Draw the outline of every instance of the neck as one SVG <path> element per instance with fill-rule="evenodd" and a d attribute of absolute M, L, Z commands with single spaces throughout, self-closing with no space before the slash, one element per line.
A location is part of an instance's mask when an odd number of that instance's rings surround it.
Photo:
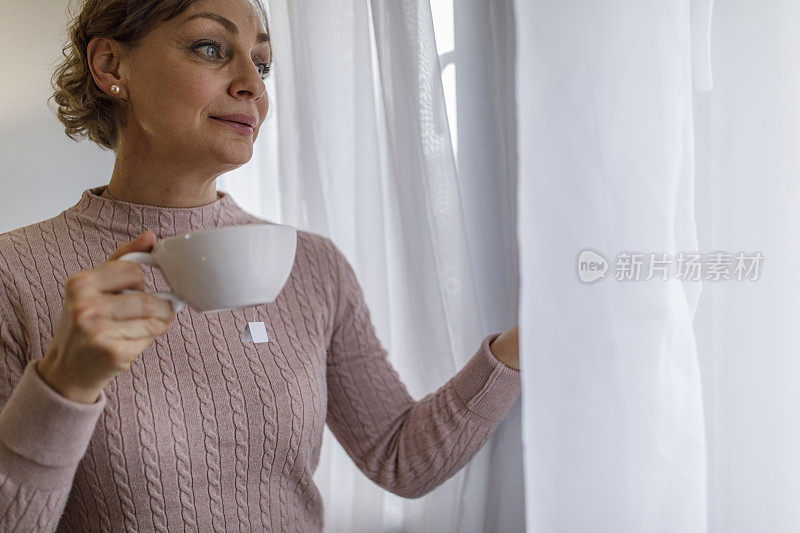
<path fill-rule="evenodd" d="M 215 172 L 195 161 L 188 169 L 185 163 L 174 156 L 174 150 L 154 153 L 133 152 L 129 147 L 129 143 L 119 142 L 114 168 L 107 189 L 111 199 L 137 204 L 161 207 L 197 207 L 215 202 L 219 196 L 216 189 L 216 177 L 229 169 L 221 169 Z"/>

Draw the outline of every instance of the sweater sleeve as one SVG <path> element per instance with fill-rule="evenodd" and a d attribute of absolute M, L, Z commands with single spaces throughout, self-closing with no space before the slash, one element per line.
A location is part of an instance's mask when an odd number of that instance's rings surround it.
<path fill-rule="evenodd" d="M 500 334 L 493 334 L 484 338 L 478 350 L 458 373 L 436 391 L 415 402 L 387 359 L 387 354 L 376 335 L 362 291 L 352 267 L 335 245 L 330 244 L 338 273 L 338 297 L 327 358 L 328 409 L 326 422 L 334 435 L 360 470 L 371 480 L 388 491 L 407 498 L 418 498 L 433 490 L 452 476 L 478 452 L 513 406 L 520 395 L 520 373 L 496 359 L 488 346 Z"/>
<path fill-rule="evenodd" d="M 93 404 L 85 404 L 71 401 L 60 395 L 42 380 L 34 366 L 39 359 L 27 362 L 20 344 L 21 334 L 18 321 L 10 313 L 5 288 L 0 286 L 0 356 L 4 360 L 0 364 L 0 531 L 55 531 L 67 501 L 77 467 L 87 448 L 100 414 L 106 403 L 105 393 Z"/>

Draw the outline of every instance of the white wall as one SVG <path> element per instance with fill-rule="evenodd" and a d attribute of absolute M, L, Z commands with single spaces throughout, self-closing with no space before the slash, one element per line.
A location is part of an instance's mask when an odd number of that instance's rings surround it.
<path fill-rule="evenodd" d="M 0 47 L 4 52 L 3 68 L 0 72 L 0 197 L 0 233 L 5 231 L 51 217 L 77 202 L 82 191 L 89 187 L 108 183 L 113 165 L 114 153 L 102 150 L 87 139 L 78 144 L 65 135 L 61 124 L 47 106 L 47 100 L 52 93 L 49 81 L 53 68 L 60 57 L 66 19 L 66 0 L 38 0 L 34 1 L 0 0 Z"/>

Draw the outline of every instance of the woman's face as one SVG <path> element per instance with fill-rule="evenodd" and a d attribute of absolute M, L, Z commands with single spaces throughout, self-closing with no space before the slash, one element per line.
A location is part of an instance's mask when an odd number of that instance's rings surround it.
<path fill-rule="evenodd" d="M 264 81 L 271 61 L 267 32 L 256 8 L 247 0 L 199 0 L 179 15 L 153 28 L 128 55 L 120 66 L 128 96 L 126 122 L 121 132 L 125 142 L 129 136 L 133 144 L 146 143 L 146 153 L 181 159 L 180 163 L 201 168 L 213 168 L 222 172 L 246 163 L 252 156 L 253 144 L 269 107 Z M 231 123 L 214 118 L 237 114 L 249 117 L 254 127 L 232 127 Z"/>

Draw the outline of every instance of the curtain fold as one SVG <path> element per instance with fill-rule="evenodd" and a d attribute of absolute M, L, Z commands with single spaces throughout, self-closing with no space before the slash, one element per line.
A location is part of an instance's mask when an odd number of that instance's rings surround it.
<path fill-rule="evenodd" d="M 484 331 L 503 331 L 518 323 L 519 265 L 517 238 L 517 158 L 515 80 L 515 37 L 513 0 L 454 0 L 455 35 L 455 64 L 458 148 L 457 153 L 458 185 L 464 211 L 470 213 L 465 222 L 475 275 L 478 301 Z M 486 506 L 462 505 L 461 524 L 476 524 L 483 520 L 483 533 L 524 531 L 524 504 L 523 459 L 521 435 L 521 402 L 517 402 L 491 440 L 472 461 L 471 479 L 480 476 L 485 482 L 469 483 L 463 496 L 467 502 L 486 501 Z"/>
<path fill-rule="evenodd" d="M 800 321 L 797 295 L 800 291 L 800 220 L 798 206 L 800 199 L 800 156 L 800 49 L 798 45 L 800 6 L 795 0 L 781 0 L 761 5 L 738 0 L 715 3 L 711 41 L 714 90 L 704 94 L 697 109 L 699 178 L 698 213 L 703 212 L 701 241 L 704 249 L 763 254 L 757 281 L 714 282 L 703 295 L 696 331 L 703 332 L 703 370 L 709 421 L 709 512 L 711 533 L 743 533 L 753 531 L 784 533 L 800 531 L 800 514 L 796 499 L 800 491 L 800 419 L 796 413 L 800 399 L 797 325 Z"/>
<path fill-rule="evenodd" d="M 706 530 L 706 456 L 702 393 L 696 343 L 692 327 L 702 283 L 660 276 L 648 279 L 652 259 L 698 249 L 694 212 L 694 157 L 690 5 L 687 1 L 653 2 L 618 0 L 604 2 L 517 0 L 515 6 L 517 33 L 517 93 L 520 161 L 518 202 L 521 275 L 521 354 L 527 531 L 698 532 Z M 606 268 L 605 276 L 589 282 L 593 265 Z M 636 254 L 643 263 L 636 276 Z"/>

